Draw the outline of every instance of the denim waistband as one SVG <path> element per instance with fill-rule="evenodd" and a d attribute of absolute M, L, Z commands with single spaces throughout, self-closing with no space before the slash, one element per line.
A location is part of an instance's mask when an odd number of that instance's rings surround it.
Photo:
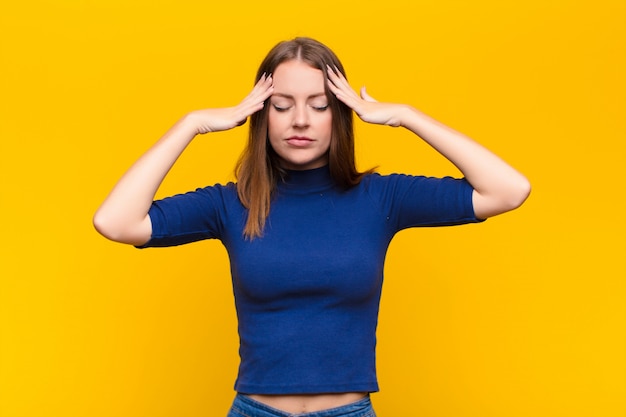
<path fill-rule="evenodd" d="M 307 413 L 297 414 L 293 414 L 280 410 L 274 408 L 241 394 L 237 394 L 227 417 L 325 417 L 375 417 L 369 396 L 350 404 L 330 409 Z"/>

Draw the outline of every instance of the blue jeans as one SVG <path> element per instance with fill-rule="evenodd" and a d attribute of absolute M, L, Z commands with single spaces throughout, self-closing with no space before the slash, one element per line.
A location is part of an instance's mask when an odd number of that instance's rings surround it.
<path fill-rule="evenodd" d="M 292 414 L 276 409 L 238 393 L 227 416 L 228 417 L 323 417 L 376 417 L 370 401 L 369 396 L 358 401 L 344 406 L 315 412 L 300 414 Z"/>

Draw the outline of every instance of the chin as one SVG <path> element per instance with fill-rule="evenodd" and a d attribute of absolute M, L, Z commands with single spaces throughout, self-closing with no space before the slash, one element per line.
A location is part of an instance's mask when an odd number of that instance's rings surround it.
<path fill-rule="evenodd" d="M 290 170 L 307 170 L 314 169 L 320 167 L 320 165 L 318 165 L 296 164 L 289 163 L 283 165 L 284 168 Z"/>
<path fill-rule="evenodd" d="M 299 160 L 295 159 L 290 159 L 282 158 L 281 164 L 285 169 L 296 170 L 305 170 L 319 168 L 328 164 L 328 158 L 320 159 L 303 159 Z"/>

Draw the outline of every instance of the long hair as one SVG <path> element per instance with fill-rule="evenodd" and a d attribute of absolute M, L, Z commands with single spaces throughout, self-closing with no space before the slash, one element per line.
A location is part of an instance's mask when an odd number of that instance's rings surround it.
<path fill-rule="evenodd" d="M 278 180 L 284 178 L 286 173 L 280 164 L 280 159 L 270 145 L 268 134 L 268 118 L 269 106 L 265 105 L 263 109 L 250 116 L 249 138 L 247 145 L 239 159 L 235 169 L 238 197 L 249 212 L 244 230 L 244 236 L 249 239 L 261 237 L 270 208 L 271 199 Z M 331 140 L 329 150 L 329 167 L 332 178 L 339 186 L 347 189 L 358 184 L 365 174 L 357 171 L 355 161 L 353 119 L 352 109 L 337 99 L 325 82 L 324 86 L 332 116 Z M 292 40 L 280 42 L 272 48 L 259 67 L 255 79 L 255 84 L 265 74 L 272 74 L 281 63 L 292 60 L 299 60 L 323 72 L 327 80 L 327 65 L 338 70 L 345 76 L 344 68 L 335 54 L 323 44 L 310 38 L 299 37 Z"/>

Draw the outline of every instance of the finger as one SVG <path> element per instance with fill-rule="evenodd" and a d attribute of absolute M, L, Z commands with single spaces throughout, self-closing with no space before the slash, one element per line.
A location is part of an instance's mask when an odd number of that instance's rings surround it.
<path fill-rule="evenodd" d="M 345 88 L 341 88 L 336 85 L 329 78 L 328 82 L 328 86 L 330 90 L 338 99 L 346 104 L 351 107 L 352 107 L 355 100 L 355 96 L 354 92 L 346 91 Z"/>
<path fill-rule="evenodd" d="M 246 96 L 238 106 L 242 111 L 248 115 L 253 113 L 263 108 L 265 101 L 270 97 L 273 92 L 273 81 L 272 76 L 263 74 L 261 78 L 250 93 Z"/>
<path fill-rule="evenodd" d="M 328 77 L 328 86 L 332 93 L 343 103 L 356 110 L 361 100 L 357 94 L 351 87 L 337 68 L 334 69 L 327 65 Z"/>
<path fill-rule="evenodd" d="M 335 86 L 341 89 L 348 91 L 353 91 L 346 79 L 340 71 L 336 68 L 331 68 L 328 64 L 327 67 L 328 77 Z"/>
<path fill-rule="evenodd" d="M 271 75 L 266 75 L 265 72 L 257 82 L 253 88 L 248 94 L 241 102 L 244 102 L 248 100 L 252 100 L 256 101 L 256 98 L 259 96 L 265 95 L 272 86 L 273 82 Z"/>
<path fill-rule="evenodd" d="M 267 92 L 273 85 L 273 81 L 271 73 L 270 75 L 263 74 L 252 90 L 247 96 L 252 97 L 258 94 L 262 95 L 267 93 Z"/>
<path fill-rule="evenodd" d="M 378 102 L 366 92 L 366 88 L 364 85 L 360 90 L 360 96 L 365 100 L 371 102 Z"/>

